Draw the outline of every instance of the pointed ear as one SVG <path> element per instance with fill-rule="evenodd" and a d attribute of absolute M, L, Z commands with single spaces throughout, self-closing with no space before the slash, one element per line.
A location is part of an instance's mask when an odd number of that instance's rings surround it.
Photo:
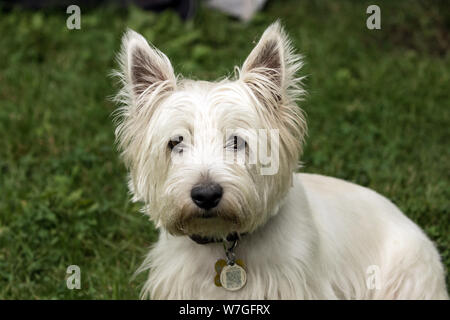
<path fill-rule="evenodd" d="M 286 99 L 294 98 L 303 92 L 300 86 L 301 78 L 295 78 L 295 74 L 302 67 L 301 56 L 294 53 L 290 42 L 279 21 L 277 21 L 268 27 L 255 47 L 245 61 L 240 73 L 240 79 L 244 81 L 258 96 L 262 95 L 266 99 L 270 96 L 276 104 L 282 102 Z"/>
<path fill-rule="evenodd" d="M 132 30 L 128 30 L 122 38 L 122 48 L 119 57 L 123 79 L 126 85 L 130 90 L 135 99 L 139 98 L 142 94 L 151 93 L 160 83 L 165 85 L 164 90 L 173 90 L 176 85 L 176 78 L 171 64 L 167 56 L 157 49 L 150 46 L 143 36 Z"/>

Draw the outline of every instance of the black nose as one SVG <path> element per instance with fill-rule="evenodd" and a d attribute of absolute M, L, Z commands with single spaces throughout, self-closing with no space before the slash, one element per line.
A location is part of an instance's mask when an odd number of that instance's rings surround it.
<path fill-rule="evenodd" d="M 194 186 L 191 191 L 191 197 L 195 204 L 199 207 L 203 209 L 210 209 L 216 207 L 219 203 L 223 194 L 223 189 L 219 184 L 213 183 L 209 183 L 207 184 L 203 184 Z"/>

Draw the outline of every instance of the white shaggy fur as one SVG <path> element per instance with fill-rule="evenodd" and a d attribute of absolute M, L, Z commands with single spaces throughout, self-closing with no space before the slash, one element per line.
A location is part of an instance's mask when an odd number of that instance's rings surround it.
<path fill-rule="evenodd" d="M 149 271 L 149 276 L 143 288 L 142 297 L 157 299 L 448 299 L 444 277 L 444 271 L 437 250 L 424 233 L 389 201 L 373 191 L 341 180 L 317 175 L 295 174 L 306 130 L 304 118 L 295 101 L 302 97 L 301 79 L 294 76 L 302 64 L 278 22 L 267 29 L 241 69 L 236 69 L 236 79 L 227 79 L 217 82 L 192 81 L 176 77 L 166 56 L 148 44 L 143 37 L 132 31 L 125 33 L 120 59 L 121 71 L 117 73 L 124 85 L 116 100 L 122 105 L 118 112 L 117 140 L 130 175 L 129 186 L 135 200 L 145 203 L 144 211 L 160 230 L 159 240 L 151 250 L 139 271 Z M 221 243 L 197 244 L 188 235 L 199 235 L 221 239 L 232 232 L 244 234 L 236 250 L 236 256 L 247 264 L 247 285 L 239 291 L 230 292 L 214 285 L 214 263 L 225 256 Z M 268 142 L 268 152 L 278 149 L 277 172 L 271 175 L 261 175 L 262 164 L 227 162 L 223 157 L 242 153 L 248 158 L 256 154 L 264 140 L 250 129 L 278 130 L 279 142 Z M 211 210 L 217 216 L 207 219 L 201 218 L 204 210 L 197 207 L 191 199 L 190 193 L 195 184 L 210 180 L 223 186 L 223 196 L 218 206 Z M 257 141 L 256 145 L 250 143 L 240 151 L 228 147 L 233 137 L 241 134 L 247 131 L 246 141 Z M 368 279 L 374 265 L 378 271 L 376 288 L 371 286 Z M 184 139 L 171 151 L 167 144 L 180 138 Z"/>

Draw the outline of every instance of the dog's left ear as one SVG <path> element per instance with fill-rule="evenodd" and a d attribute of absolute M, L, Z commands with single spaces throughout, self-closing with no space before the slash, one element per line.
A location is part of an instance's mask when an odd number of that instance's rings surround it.
<path fill-rule="evenodd" d="M 288 98 L 292 98 L 295 100 L 296 96 L 303 92 L 300 86 L 300 82 L 301 78 L 295 78 L 295 74 L 302 67 L 301 56 L 294 53 L 290 42 L 279 21 L 277 21 L 268 27 L 263 34 L 261 38 L 244 63 L 240 73 L 240 79 L 249 86 L 258 97 L 262 96 L 262 100 L 270 99 L 275 104 L 283 103 Z"/>

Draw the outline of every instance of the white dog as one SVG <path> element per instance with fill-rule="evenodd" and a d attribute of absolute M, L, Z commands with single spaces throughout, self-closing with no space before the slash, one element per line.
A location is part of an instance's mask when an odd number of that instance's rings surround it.
<path fill-rule="evenodd" d="M 236 68 L 236 78 L 213 82 L 187 80 L 176 77 L 167 56 L 148 44 L 141 35 L 129 30 L 124 37 L 120 57 L 121 70 L 118 74 L 124 87 L 116 98 L 120 104 L 116 137 L 129 173 L 129 185 L 134 200 L 145 203 L 144 211 L 161 231 L 158 239 L 139 271 L 150 271 L 142 292 L 142 298 L 164 299 L 448 299 L 443 270 L 438 252 L 427 236 L 392 203 L 372 190 L 330 177 L 310 174 L 295 174 L 306 130 L 305 118 L 295 102 L 302 96 L 301 78 L 294 78 L 302 64 L 300 56 L 295 54 L 285 33 L 278 22 L 268 28 L 241 68 Z M 271 154 L 270 163 L 262 161 L 264 154 Z"/>

